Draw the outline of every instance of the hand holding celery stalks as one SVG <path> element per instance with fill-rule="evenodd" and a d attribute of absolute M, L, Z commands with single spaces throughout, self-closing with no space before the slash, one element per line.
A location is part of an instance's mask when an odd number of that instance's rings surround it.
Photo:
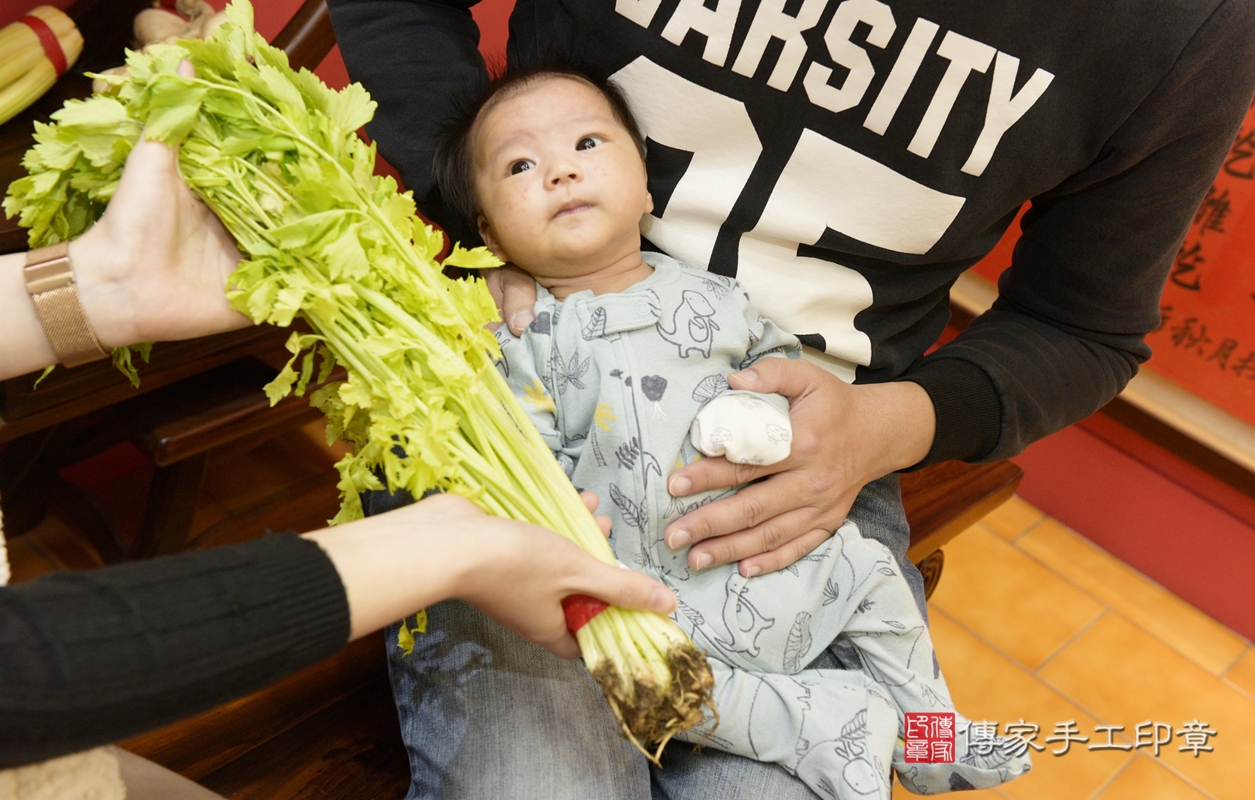
<path fill-rule="evenodd" d="M 416 496 L 433 487 L 463 495 L 487 511 L 555 529 L 610 564 L 613 552 L 562 470 L 493 365 L 499 347 L 483 326 L 498 315 L 483 280 L 448 280 L 435 260 L 444 240 L 416 217 L 412 198 L 388 178 L 373 175 L 375 151 L 354 134 L 373 115 L 375 104 L 358 84 L 333 93 L 308 71 L 291 71 L 285 55 L 253 32 L 251 6 L 238 0 L 215 39 L 158 46 L 128 56 L 128 76 L 110 76 L 110 92 L 67 104 L 48 126 L 37 125 L 36 145 L 24 159 L 29 175 L 11 184 L 4 208 L 29 228 L 32 247 L 76 237 L 96 220 L 115 189 L 127 155 L 140 134 L 178 146 L 180 169 L 190 188 L 220 217 L 246 256 L 231 279 L 230 301 L 255 321 L 285 326 L 301 316 L 315 333 L 290 336 L 291 362 L 265 390 L 274 402 L 293 390 L 300 396 L 316 374 L 324 382 L 336 363 L 345 366 L 349 378 L 319 388 L 311 398 L 328 416 L 328 438 L 348 438 L 355 450 L 338 463 L 343 503 L 334 523 L 361 517 L 360 491 L 384 488 L 374 472 L 381 470 L 390 489 L 404 488 Z M 587 666 L 601 686 L 626 736 L 655 761 L 671 736 L 700 722 L 713 682 L 703 654 L 672 621 L 652 613 L 582 607 L 575 599 L 566 605 L 580 644 Z M 489 252 L 456 247 L 442 265 L 480 269 L 498 265 Z M 195 65 L 195 78 L 177 74 L 183 58 Z"/>

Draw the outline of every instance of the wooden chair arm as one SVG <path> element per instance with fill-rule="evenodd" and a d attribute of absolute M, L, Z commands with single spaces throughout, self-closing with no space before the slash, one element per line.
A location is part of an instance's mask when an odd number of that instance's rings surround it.
<path fill-rule="evenodd" d="M 305 68 L 313 71 L 336 44 L 328 10 L 325 0 L 307 0 L 271 43 L 287 53 L 290 66 L 294 69 Z"/>
<path fill-rule="evenodd" d="M 903 502 L 912 533 L 907 556 L 917 564 L 1010 498 L 1015 492 L 1023 476 L 1023 470 L 1009 460 L 975 465 L 956 461 L 946 461 L 901 476 Z"/>

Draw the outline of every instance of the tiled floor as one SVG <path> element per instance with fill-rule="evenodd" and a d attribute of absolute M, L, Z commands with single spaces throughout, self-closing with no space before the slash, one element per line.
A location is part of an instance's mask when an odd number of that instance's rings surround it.
<path fill-rule="evenodd" d="M 948 544 L 942 581 L 930 602 L 932 636 L 958 709 L 974 720 L 1039 726 L 1032 773 L 997 789 L 963 795 L 984 800 L 1249 800 L 1255 793 L 1249 770 L 1255 763 L 1255 651 L 1250 643 L 1017 497 Z M 1204 737 L 1213 752 L 1180 752 L 1189 740 L 1176 734 L 1195 719 L 1217 733 Z M 1108 743 L 1108 730 L 1117 749 L 1090 749 Z M 1169 739 L 1155 756 L 1153 739 Z M 1066 728 L 1074 739 L 1063 753 Z M 894 800 L 911 796 L 899 787 Z"/>
<path fill-rule="evenodd" d="M 1255 648 L 1248 642 L 1016 497 L 947 546 L 943 577 L 931 603 L 931 630 L 958 708 L 974 720 L 1039 726 L 1034 772 L 999 789 L 961 794 L 976 800 L 1244 800 L 1255 798 L 1255 781 L 1246 774 L 1255 763 Z M 320 424 L 311 424 L 248 451 L 213 454 L 192 531 L 197 545 L 219 544 L 281 528 L 313 529 L 336 512 L 333 463 L 341 450 L 324 446 Z M 93 566 L 92 558 L 66 525 L 52 515 L 33 532 L 9 541 L 17 581 L 54 569 Z M 125 537 L 137 528 L 148 472 L 140 468 L 92 487 L 89 494 L 116 520 Z M 1136 726 L 1164 738 L 1194 720 L 1208 723 L 1214 752 L 1182 753 L 1185 738 L 1174 736 L 1154 756 L 1151 745 L 1134 747 Z M 1046 742 L 1069 720 L 1076 736 L 1089 737 L 1062 754 L 1062 741 Z M 1114 744 L 1132 749 L 1089 749 L 1105 742 L 1111 725 Z M 894 799 L 910 796 L 899 787 Z"/>

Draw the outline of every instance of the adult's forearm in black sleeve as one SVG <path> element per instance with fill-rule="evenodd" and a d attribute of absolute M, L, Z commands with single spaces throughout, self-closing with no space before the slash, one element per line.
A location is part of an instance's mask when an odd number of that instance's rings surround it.
<path fill-rule="evenodd" d="M 379 104 L 374 120 L 366 126 L 381 155 L 399 171 L 407 189 L 412 190 L 422 212 L 444 227 L 455 240 L 476 241 L 477 234 L 444 210 L 434 186 L 432 160 L 440 131 L 452 108 L 452 98 L 474 90 L 487 72 L 478 50 L 479 30 L 468 9 L 476 2 L 435 2 L 431 0 L 329 0 L 332 23 L 350 78 L 362 84 Z"/>
<path fill-rule="evenodd" d="M 1225 0 L 1197 31 L 1167 74 L 1102 149 L 1100 157 L 1085 170 L 1031 202 L 1011 264 L 999 281 L 1000 299 L 964 333 L 912 367 L 903 378 L 923 384 L 937 407 L 937 437 L 925 464 L 950 458 L 990 460 L 1012 456 L 1032 442 L 1090 415 L 1120 392 L 1151 353 L 1143 338 L 1160 324 L 1159 300 L 1171 266 L 1196 211 L 1230 149 L 1255 90 L 1255 1 Z"/>
<path fill-rule="evenodd" d="M 241 544 L 90 571 L 48 575 L 25 584 L 0 588 L 0 769 L 30 763 L 126 738 L 195 714 L 257 690 L 339 651 L 349 639 L 349 614 L 344 588 L 332 563 L 314 542 L 284 533 Z"/>

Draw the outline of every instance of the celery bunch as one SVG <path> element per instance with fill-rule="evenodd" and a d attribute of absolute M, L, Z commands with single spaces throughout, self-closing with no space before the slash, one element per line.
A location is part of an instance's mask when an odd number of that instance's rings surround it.
<path fill-rule="evenodd" d="M 450 280 L 436 261 L 443 237 L 418 219 L 411 195 L 398 193 L 395 180 L 374 175 L 375 151 L 354 133 L 373 116 L 375 104 L 358 84 L 334 93 L 309 71 L 291 71 L 285 56 L 253 31 L 251 6 L 241 0 L 228 8 L 228 22 L 211 41 L 186 40 L 127 55 L 128 76 L 108 76 L 110 91 L 68 104 L 54 115 L 54 124 L 37 126 L 36 145 L 23 159 L 29 175 L 13 183 L 4 204 L 9 217 L 19 213 L 33 247 L 76 237 L 96 220 L 116 188 L 125 159 L 140 135 L 179 145 L 179 164 L 187 184 L 223 221 L 245 255 L 227 291 L 233 306 L 257 322 L 286 326 L 300 316 L 315 333 L 289 337 L 292 358 L 266 390 L 273 403 L 292 391 L 302 395 L 311 380 L 325 381 L 336 363 L 345 366 L 348 378 L 316 389 L 311 398 L 328 416 L 328 440 L 351 440 L 354 451 L 338 463 L 343 503 L 333 524 L 361 517 L 360 492 L 370 489 L 405 489 L 417 497 L 433 487 L 463 495 L 490 513 L 520 519 L 561 532 L 601 559 L 614 564 L 614 555 L 562 470 L 494 366 L 499 346 L 483 326 L 498 316 L 482 280 Z M 654 760 L 669 737 L 700 722 L 712 682 L 704 657 L 676 625 L 660 615 L 607 608 L 576 632 L 584 657 L 631 741 L 655 745 Z M 442 265 L 485 269 L 499 264 L 487 251 L 456 248 Z M 194 79 L 176 74 L 183 58 L 195 65 Z"/>

